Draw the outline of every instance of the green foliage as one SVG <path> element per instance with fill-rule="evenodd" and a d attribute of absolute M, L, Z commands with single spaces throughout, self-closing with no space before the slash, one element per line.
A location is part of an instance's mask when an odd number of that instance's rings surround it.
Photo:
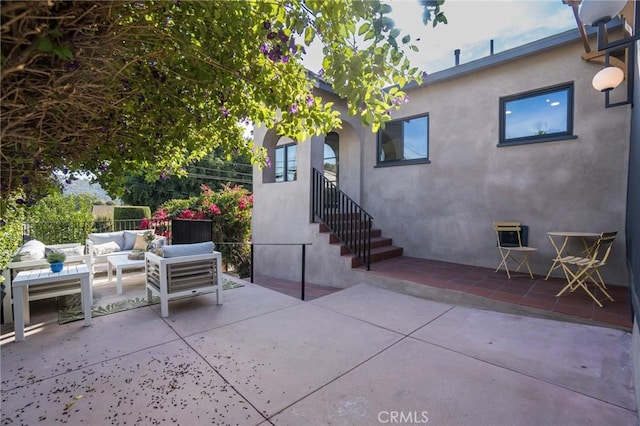
<path fill-rule="evenodd" d="M 251 191 L 253 166 L 251 164 L 251 159 L 246 156 L 234 155 L 228 162 L 221 150 L 217 149 L 196 163 L 185 167 L 188 177 L 170 176 L 164 176 L 154 181 L 148 181 L 145 175 L 127 175 L 124 180 L 123 185 L 125 189 L 122 199 L 125 203 L 132 205 L 148 205 L 153 212 L 163 203 L 172 199 L 184 199 L 200 194 L 203 183 L 215 190 L 223 189 L 224 184 L 240 184 Z"/>
<path fill-rule="evenodd" d="M 114 209 L 114 221 L 116 230 L 131 229 L 135 229 L 138 223 L 143 219 L 151 217 L 151 209 L 147 206 L 116 206 Z"/>
<path fill-rule="evenodd" d="M 30 236 L 41 241 L 46 244 L 56 244 L 76 242 L 83 242 L 92 229 L 94 221 L 92 210 L 93 205 L 90 197 L 82 195 L 68 195 L 64 196 L 58 193 L 54 193 L 40 200 L 27 211 L 25 219 L 31 226 Z"/>
<path fill-rule="evenodd" d="M 151 218 L 151 213 L 150 208 L 147 206 L 114 206 L 114 220 L 125 220 L 134 219 Z"/>
<path fill-rule="evenodd" d="M 298 141 L 341 127 L 341 121 L 332 104 L 313 94 L 315 78 L 302 67 L 303 50 L 316 40 L 324 45 L 324 78 L 348 104 L 350 114 L 356 115 L 375 132 L 389 117 L 388 111 L 401 105 L 406 95 L 400 90 L 392 94 L 385 87 L 393 83 L 401 90 L 406 83 L 422 79 L 419 70 L 411 67 L 403 52 L 418 48 L 396 28 L 388 15 L 392 8 L 376 0 L 333 1 L 317 0 L 134 2 L 107 0 L 99 2 L 3 2 L 1 44 L 1 144 L 3 159 L 0 174 L 0 186 L 3 197 L 22 186 L 27 193 L 52 183 L 52 171 L 58 169 L 70 180 L 75 172 L 91 172 L 112 196 L 123 195 L 125 175 L 143 175 L 152 182 L 162 175 L 186 175 L 183 167 L 198 161 L 217 148 L 227 155 L 247 155 L 254 164 L 266 164 L 265 151 L 244 140 L 242 123 L 262 124 Z M 425 1 L 425 17 L 436 23 L 446 23 L 439 1 Z"/>
<path fill-rule="evenodd" d="M 114 229 L 114 222 L 112 217 L 108 216 L 99 216 L 95 219 L 93 228 L 94 232 L 99 232 L 97 233 L 106 232 L 112 232 Z"/>
<path fill-rule="evenodd" d="M 52 251 L 47 255 L 47 259 L 48 263 L 54 263 L 63 262 L 66 260 L 66 256 L 63 252 Z"/>
<path fill-rule="evenodd" d="M 163 204 L 155 213 L 149 227 L 155 222 L 160 223 L 173 219 L 211 219 L 213 228 L 213 240 L 217 244 L 216 249 L 222 253 L 223 261 L 227 268 L 231 265 L 242 276 L 248 276 L 250 249 L 249 244 L 251 233 L 251 216 L 253 204 L 253 195 L 247 190 L 239 186 L 225 186 L 219 191 L 213 191 L 208 187 L 203 185 L 198 196 L 183 200 L 171 200 Z"/>
<path fill-rule="evenodd" d="M 14 197 L 0 200 L 0 270 L 4 270 L 11 260 L 16 251 L 22 242 L 23 225 L 24 217 L 24 206 L 17 204 L 17 199 L 22 200 L 22 194 L 17 193 Z M 2 283 L 3 278 L 0 276 L 0 283 Z"/>

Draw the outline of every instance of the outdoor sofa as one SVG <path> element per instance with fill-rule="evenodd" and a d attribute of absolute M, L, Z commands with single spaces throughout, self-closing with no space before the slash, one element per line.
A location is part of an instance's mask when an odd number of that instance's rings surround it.
<path fill-rule="evenodd" d="M 128 230 L 99 233 L 90 233 L 86 241 L 86 253 L 92 256 L 94 269 L 96 265 L 107 264 L 108 256 L 119 255 L 127 255 L 131 253 L 134 248 L 141 250 L 146 250 L 146 244 L 142 237 L 145 233 L 152 230 L 144 229 L 146 230 Z M 162 236 L 155 236 L 154 244 L 158 247 L 163 246 L 166 242 L 166 238 Z"/>

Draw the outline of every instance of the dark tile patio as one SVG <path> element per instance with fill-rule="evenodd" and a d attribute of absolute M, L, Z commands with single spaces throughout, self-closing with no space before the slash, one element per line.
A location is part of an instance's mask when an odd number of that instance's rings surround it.
<path fill-rule="evenodd" d="M 572 321 L 583 322 L 629 330 L 632 328 L 632 315 L 629 288 L 616 286 L 608 286 L 609 292 L 616 302 L 604 301 L 602 309 L 581 290 L 555 297 L 567 282 L 563 279 L 552 277 L 545 281 L 543 276 L 534 275 L 534 280 L 527 275 L 513 275 L 509 280 L 503 270 L 495 273 L 493 269 L 403 256 L 372 264 L 370 274 L 468 294 L 486 298 L 489 306 L 492 301 L 507 303 L 520 307 L 536 309 L 543 318 L 545 313 L 556 314 L 549 316 Z M 301 281 L 290 281 L 260 276 L 255 278 L 255 284 L 299 298 L 301 294 Z M 312 300 L 341 289 L 306 282 L 305 300 Z M 602 294 L 596 293 L 596 297 L 602 298 Z"/>

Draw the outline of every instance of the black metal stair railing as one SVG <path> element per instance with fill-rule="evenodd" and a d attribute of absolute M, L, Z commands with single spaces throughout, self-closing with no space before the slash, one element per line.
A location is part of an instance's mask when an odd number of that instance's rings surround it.
<path fill-rule="evenodd" d="M 370 270 L 371 252 L 371 233 L 373 217 L 329 180 L 318 170 L 314 168 L 312 183 L 312 221 L 318 220 L 328 227 L 331 232 L 359 259 L 366 265 L 367 270 Z"/>

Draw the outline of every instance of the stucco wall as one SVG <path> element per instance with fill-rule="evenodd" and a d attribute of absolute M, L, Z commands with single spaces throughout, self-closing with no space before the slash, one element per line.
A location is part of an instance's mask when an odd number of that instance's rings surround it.
<path fill-rule="evenodd" d="M 316 136 L 298 144 L 298 173 L 297 180 L 292 182 L 273 182 L 273 169 L 260 171 L 256 168 L 253 179 L 254 197 L 254 212 L 252 220 L 252 238 L 256 244 L 254 255 L 254 271 L 259 274 L 300 281 L 301 273 L 301 246 L 260 245 L 266 243 L 310 243 L 306 248 L 306 280 L 311 282 L 344 287 L 352 284 L 349 277 L 350 268 L 348 259 L 340 256 L 338 246 L 328 244 L 328 234 L 319 234 L 317 224 L 310 224 L 310 199 L 312 168 L 323 169 L 324 136 Z M 333 130 L 340 135 L 340 151 L 339 187 L 358 203 L 360 200 L 361 159 L 362 130 L 358 120 L 348 116 L 346 107 L 333 95 L 320 92 L 325 101 L 337 102 L 344 119 L 342 128 Z M 259 145 L 267 147 L 274 146 L 279 138 L 273 130 L 257 127 L 254 131 L 254 139 Z"/>
<path fill-rule="evenodd" d="M 374 225 L 403 248 L 405 255 L 495 268 L 499 262 L 492 222 L 498 220 L 517 220 L 529 226 L 529 244 L 539 249 L 530 262 L 535 273 L 545 275 L 555 254 L 547 236 L 547 231 L 564 230 L 600 232 L 614 230 L 619 232 L 610 262 L 602 273 L 609 284 L 628 285 L 624 236 L 626 187 L 630 118 L 628 106 L 605 109 L 603 95 L 592 88 L 591 79 L 601 66 L 581 60 L 582 45 L 578 42 L 461 76 L 409 90 L 410 102 L 394 113 L 394 119 L 428 113 L 430 118 L 429 151 L 430 164 L 376 168 L 376 136 L 368 129 L 360 129 L 357 118 L 346 117 L 345 128 L 336 130 L 340 135 L 340 187 L 374 216 Z M 283 183 L 264 183 L 260 172 L 254 175 L 255 202 L 253 224 L 254 242 L 317 242 L 317 227 L 309 225 L 309 201 L 311 166 L 321 167 L 323 136 L 298 145 L 298 181 Z M 567 82 L 574 82 L 574 139 L 497 148 L 499 134 L 499 98 Z M 314 247 L 309 250 L 311 281 L 335 285 L 349 281 L 347 270 L 333 266 L 341 259 L 330 249 Z M 292 279 L 299 279 L 299 258 L 282 258 L 277 248 L 270 254 L 262 254 L 256 258 L 256 269 L 261 273 Z M 276 139 L 274 130 L 255 129 L 254 139 L 258 145 Z"/>
<path fill-rule="evenodd" d="M 629 106 L 605 109 L 603 95 L 592 88 L 591 79 L 600 66 L 581 61 L 581 45 L 575 44 L 461 77 L 418 88 L 409 92 L 411 101 L 393 116 L 397 118 L 428 112 L 430 119 L 429 152 L 430 164 L 375 168 L 376 138 L 366 135 L 364 153 L 363 206 L 375 216 L 374 224 L 404 249 L 405 255 L 495 268 L 499 262 L 492 222 L 498 220 L 517 220 L 529 226 L 529 244 L 540 249 L 531 259 L 534 273 L 545 274 L 555 253 L 547 238 L 547 231 L 564 230 L 599 232 L 613 230 L 619 232 L 610 263 L 604 270 L 605 281 L 612 284 L 627 285 L 624 234 L 629 133 Z M 499 136 L 499 98 L 566 82 L 574 82 L 574 134 L 576 139 L 497 148 Z"/>

